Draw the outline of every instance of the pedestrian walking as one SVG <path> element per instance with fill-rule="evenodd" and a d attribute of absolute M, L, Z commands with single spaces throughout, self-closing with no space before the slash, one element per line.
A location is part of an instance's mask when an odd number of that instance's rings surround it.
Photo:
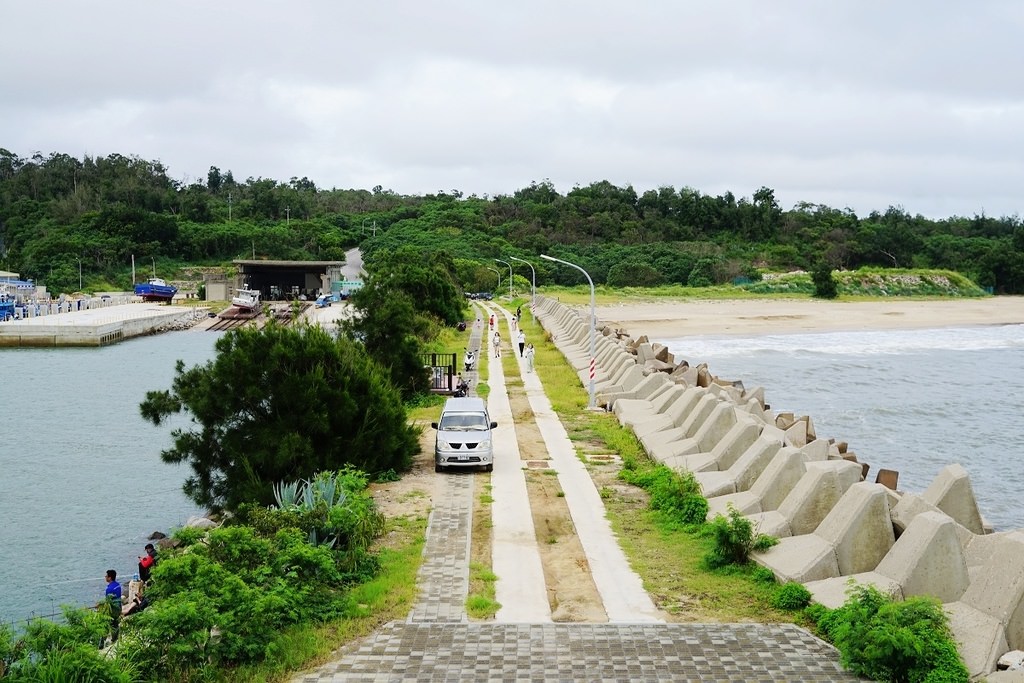
<path fill-rule="evenodd" d="M 528 344 L 524 353 L 524 357 L 526 361 L 527 372 L 532 373 L 534 369 L 535 349 L 533 343 Z"/>
<path fill-rule="evenodd" d="M 495 325 L 495 318 L 494 314 L 491 314 L 489 320 L 490 329 L 494 331 Z"/>
<path fill-rule="evenodd" d="M 524 332 L 520 329 L 517 336 L 517 341 L 521 358 L 523 355 L 526 343 L 526 337 Z"/>
<path fill-rule="evenodd" d="M 494 358 L 500 358 L 500 346 L 501 340 L 500 333 L 496 330 L 493 335 L 492 340 L 492 344 L 494 351 Z"/>

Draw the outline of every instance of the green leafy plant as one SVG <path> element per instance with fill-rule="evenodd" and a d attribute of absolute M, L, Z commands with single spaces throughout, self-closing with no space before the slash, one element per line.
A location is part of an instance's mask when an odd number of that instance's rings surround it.
<path fill-rule="evenodd" d="M 650 505 L 651 509 L 661 512 L 676 522 L 683 525 L 699 525 L 705 521 L 708 508 L 706 499 L 701 495 L 699 485 L 691 472 L 681 473 L 663 465 L 651 468 L 621 469 L 620 476 L 623 480 L 647 490 L 651 494 Z"/>
<path fill-rule="evenodd" d="M 830 266 L 826 262 L 822 262 L 816 265 L 812 273 L 812 279 L 814 287 L 814 298 L 833 299 L 838 298 L 838 287 Z"/>
<path fill-rule="evenodd" d="M 207 530 L 194 527 L 180 527 L 172 532 L 172 539 L 178 543 L 182 547 L 187 547 L 198 543 L 204 539 L 207 533 Z"/>
<path fill-rule="evenodd" d="M 109 617 L 105 612 L 67 607 L 63 607 L 64 624 L 40 619 L 31 621 L 18 639 L 5 627 L 0 627 L 0 680 L 16 682 L 95 681 L 99 683 L 131 683 L 138 679 L 137 661 L 131 656 L 108 657 L 96 647 L 109 631 Z"/>
<path fill-rule="evenodd" d="M 758 566 L 751 571 L 751 578 L 756 582 L 766 584 L 770 584 L 775 583 L 775 577 L 773 572 L 766 567 Z"/>
<path fill-rule="evenodd" d="M 791 610 L 797 610 L 805 608 L 810 602 L 812 596 L 810 592 L 803 584 L 796 582 L 788 582 L 777 587 L 772 597 L 772 605 L 780 609 Z"/>
<path fill-rule="evenodd" d="M 891 599 L 873 586 L 853 583 L 849 589 L 847 601 L 838 610 L 808 609 L 806 614 L 817 621 L 818 628 L 840 651 L 842 664 L 852 672 L 876 680 L 897 683 L 942 683 L 965 682 L 970 678 L 957 650 L 948 625 L 948 620 L 938 600 L 929 597 L 917 596 L 901 601 Z"/>
<path fill-rule="evenodd" d="M 755 532 L 753 523 L 745 517 L 730 503 L 728 507 L 728 516 L 718 514 L 707 526 L 707 533 L 713 538 L 713 547 L 704 558 L 705 565 L 713 569 L 730 565 L 742 565 L 748 563 L 750 552 L 765 550 L 777 544 L 778 540 L 771 536 Z"/>

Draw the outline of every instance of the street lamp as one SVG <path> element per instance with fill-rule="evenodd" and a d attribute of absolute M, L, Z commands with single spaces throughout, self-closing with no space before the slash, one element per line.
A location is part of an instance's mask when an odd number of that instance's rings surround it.
<path fill-rule="evenodd" d="M 487 267 L 487 269 L 497 274 L 498 278 L 498 283 L 496 289 L 500 290 L 501 282 L 500 283 L 501 277 L 501 272 L 497 269 L 493 267 Z"/>
<path fill-rule="evenodd" d="M 575 264 L 553 257 L 541 253 L 540 258 L 559 263 L 575 268 L 585 275 L 590 285 L 590 359 L 589 382 L 589 399 L 588 408 L 594 408 L 596 404 L 595 395 L 596 353 L 596 323 L 595 300 L 595 290 L 593 281 L 588 273 L 581 267 Z"/>
<path fill-rule="evenodd" d="M 530 262 L 516 257 L 510 256 L 509 258 L 515 261 L 525 263 L 531 268 L 532 278 L 532 289 L 531 310 L 535 309 L 536 298 L 535 269 Z"/>
<path fill-rule="evenodd" d="M 79 272 L 79 292 L 83 291 L 82 290 L 82 263 L 81 259 L 76 257 L 77 262 L 78 260 Z"/>
<path fill-rule="evenodd" d="M 510 273 L 509 280 L 509 297 L 511 301 L 513 294 L 513 281 L 513 271 L 511 263 L 504 261 L 500 259 L 493 259 L 497 262 L 507 265 L 509 268 Z"/>

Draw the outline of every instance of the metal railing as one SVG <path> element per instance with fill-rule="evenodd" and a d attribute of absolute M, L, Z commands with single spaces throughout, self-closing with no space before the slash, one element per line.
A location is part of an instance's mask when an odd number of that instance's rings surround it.
<path fill-rule="evenodd" d="M 420 354 L 423 367 L 427 370 L 430 384 L 430 391 L 436 393 L 449 394 L 454 392 L 456 383 L 455 378 L 457 374 L 457 354 L 453 353 L 447 354 L 430 353 L 428 354 Z"/>

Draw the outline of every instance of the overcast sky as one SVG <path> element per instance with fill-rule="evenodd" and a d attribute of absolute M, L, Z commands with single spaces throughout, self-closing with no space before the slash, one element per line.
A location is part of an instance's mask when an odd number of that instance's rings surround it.
<path fill-rule="evenodd" d="M 749 197 L 762 184 L 772 188 L 785 209 L 802 200 L 866 212 L 894 205 L 935 218 L 955 214 L 1024 215 L 1024 2 L 1014 0 L 964 2 L 844 0 L 718 2 L 569 0 L 353 2 L 334 0 L 201 0 L 151 1 L 0 0 L 0 145 L 21 156 L 58 151 L 76 156 L 118 153 L 162 161 L 177 180 L 205 180 L 210 165 L 232 171 L 236 179 L 308 177 L 322 187 L 387 188 L 406 195 L 458 189 L 466 194 L 504 194 L 548 178 L 562 192 L 603 179 L 641 191 L 667 185 Z"/>

